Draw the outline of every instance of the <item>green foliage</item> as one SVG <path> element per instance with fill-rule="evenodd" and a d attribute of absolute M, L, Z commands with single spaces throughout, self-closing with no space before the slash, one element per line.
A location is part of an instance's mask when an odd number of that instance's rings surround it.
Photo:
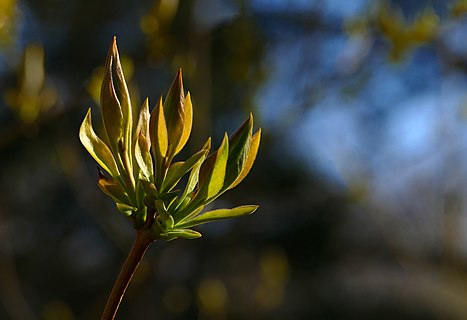
<path fill-rule="evenodd" d="M 231 209 L 221 209 L 207 212 L 203 212 L 204 207 L 235 186 L 247 175 L 252 166 L 257 154 L 260 140 L 260 131 L 253 135 L 253 118 L 251 114 L 245 122 L 230 138 L 225 134 L 221 144 L 217 150 L 210 155 L 211 143 L 210 137 L 200 150 L 185 161 L 173 162 L 174 157 L 180 152 L 187 142 L 191 132 L 193 115 L 190 93 L 185 96 L 181 69 L 177 74 L 164 100 L 160 98 L 150 114 L 147 98 L 140 109 L 137 121 L 133 120 L 132 115 L 137 114 L 133 109 L 114 37 L 108 54 L 101 91 L 102 118 L 106 135 L 102 140 L 93 129 L 90 109 L 87 113 L 80 129 L 80 140 L 91 155 L 110 176 L 105 176 L 103 172 L 99 172 L 98 185 L 104 193 L 114 200 L 119 211 L 129 218 L 137 229 L 146 228 L 152 232 L 154 239 L 159 238 L 170 240 L 180 237 L 190 239 L 198 238 L 202 234 L 189 228 L 207 222 L 250 214 L 257 209 L 256 205 L 242 206 Z M 182 190 L 178 189 L 180 181 L 184 176 L 189 176 Z"/>

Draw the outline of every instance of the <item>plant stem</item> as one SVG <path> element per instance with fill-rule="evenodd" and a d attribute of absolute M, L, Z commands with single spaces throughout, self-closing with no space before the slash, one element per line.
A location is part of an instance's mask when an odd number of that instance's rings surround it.
<path fill-rule="evenodd" d="M 113 320 L 115 317 L 126 290 L 138 266 L 150 244 L 155 240 L 150 234 L 149 230 L 141 229 L 137 231 L 136 238 L 129 254 L 115 282 L 103 312 L 101 320 Z"/>

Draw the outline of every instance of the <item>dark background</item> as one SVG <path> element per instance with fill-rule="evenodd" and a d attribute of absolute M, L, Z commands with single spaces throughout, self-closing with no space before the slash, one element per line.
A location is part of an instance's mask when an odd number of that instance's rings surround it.
<path fill-rule="evenodd" d="M 161 94 L 165 94 L 178 68 L 183 67 L 185 88 L 191 92 L 194 105 L 194 130 L 182 157 L 198 150 L 209 135 L 217 146 L 224 131 L 232 132 L 252 112 L 264 135 L 254 168 L 242 184 L 217 201 L 216 206 L 229 207 L 259 203 L 260 209 L 252 216 L 198 227 L 204 236 L 198 240 L 159 241 L 151 247 L 126 294 L 117 319 L 467 319 L 467 165 L 467 17 L 466 1 L 359 1 L 173 0 L 28 0 L 0 0 L 0 319 L 98 319 L 119 269 L 134 239 L 132 227 L 96 185 L 97 172 L 95 163 L 78 141 L 78 130 L 87 108 L 91 106 L 97 120 L 101 71 L 112 36 L 116 35 L 133 102 L 138 105 L 149 96 L 151 107 Z"/>

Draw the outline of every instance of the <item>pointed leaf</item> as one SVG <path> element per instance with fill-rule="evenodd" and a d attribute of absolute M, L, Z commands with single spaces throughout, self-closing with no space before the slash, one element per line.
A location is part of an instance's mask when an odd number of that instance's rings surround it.
<path fill-rule="evenodd" d="M 199 182 L 199 190 L 196 196 L 199 201 L 207 200 L 212 197 L 216 195 L 222 188 L 224 184 L 224 180 L 226 171 L 226 167 L 228 156 L 228 150 L 229 146 L 227 134 L 225 134 L 221 145 L 216 153 L 207 158 L 201 167 L 200 171 Z"/>
<path fill-rule="evenodd" d="M 158 101 L 151 114 L 150 121 L 150 138 L 153 150 L 154 156 L 161 159 L 165 156 L 167 152 L 168 142 L 168 136 L 165 116 L 164 114 L 162 102 L 162 96 Z"/>
<path fill-rule="evenodd" d="M 119 176 L 119 171 L 112 153 L 108 147 L 96 134 L 93 129 L 92 124 L 91 113 L 91 109 L 89 109 L 81 125 L 79 134 L 80 140 L 83 145 L 100 166 L 111 175 L 111 176 L 115 178 Z"/>
<path fill-rule="evenodd" d="M 118 139 L 122 136 L 123 114 L 121 104 L 115 89 L 114 78 L 115 78 L 114 71 L 115 59 L 118 54 L 116 51 L 116 41 L 114 37 L 110 47 L 108 53 L 104 69 L 104 75 L 101 88 L 100 103 L 101 101 L 102 114 L 104 126 L 112 149 L 115 152 Z"/>
<path fill-rule="evenodd" d="M 183 161 L 179 161 L 171 164 L 168 170 L 165 178 L 163 182 L 162 189 L 162 193 L 166 188 L 168 180 L 171 180 L 171 177 L 173 177 L 175 173 L 176 174 L 179 169 L 179 168 L 183 166 L 185 162 Z"/>
<path fill-rule="evenodd" d="M 182 209 L 173 213 L 174 220 L 176 225 L 180 224 L 191 219 L 195 217 L 203 210 L 205 206 L 203 205 L 199 205 L 195 207 L 193 202 L 189 204 L 189 205 Z"/>
<path fill-rule="evenodd" d="M 124 203 L 129 204 L 130 200 L 126 191 L 122 187 L 115 179 L 106 177 L 99 169 L 98 185 L 103 192 L 110 197 L 117 203 Z"/>
<path fill-rule="evenodd" d="M 261 129 L 259 129 L 252 137 L 251 139 L 250 148 L 246 161 L 245 165 L 242 171 L 238 177 L 235 181 L 228 189 L 231 189 L 238 185 L 248 174 L 252 167 L 257 155 L 259 147 L 261 136 Z"/>
<path fill-rule="evenodd" d="M 137 211 L 137 208 L 130 205 L 128 205 L 124 203 L 116 203 L 117 209 L 126 216 L 128 217 L 132 215 L 133 213 L 133 212 Z"/>
<path fill-rule="evenodd" d="M 181 198 L 183 202 L 185 198 L 189 193 L 193 192 L 198 182 L 199 178 L 199 172 L 202 164 L 206 158 L 206 156 L 203 156 L 195 165 L 191 171 L 184 191 L 181 197 Z M 208 139 L 201 150 L 205 150 L 206 154 L 208 153 L 211 147 L 211 138 L 208 138 Z"/>
<path fill-rule="evenodd" d="M 202 236 L 199 232 L 189 229 L 172 229 L 165 232 L 164 236 L 169 237 L 167 238 L 178 237 L 188 239 L 194 239 L 198 238 Z"/>
<path fill-rule="evenodd" d="M 229 142 L 229 155 L 227 163 L 226 175 L 223 189 L 227 189 L 238 177 L 244 168 L 249 151 L 250 147 L 251 134 L 253 125 L 253 117 L 251 113 L 249 118 L 243 123 L 241 127 L 237 129 L 235 133 L 230 137 Z"/>
<path fill-rule="evenodd" d="M 175 189 L 177 190 L 172 190 L 172 191 L 161 194 L 160 195 L 160 199 L 164 200 L 164 201 L 167 205 L 168 208 L 172 203 L 178 199 L 179 189 Z"/>
<path fill-rule="evenodd" d="M 203 213 L 191 219 L 188 219 L 176 225 L 178 227 L 185 228 L 189 228 L 201 224 L 213 221 L 218 220 L 237 217 L 251 214 L 257 210 L 258 206 L 256 205 L 245 205 L 234 208 L 230 209 L 219 209 Z"/>
<path fill-rule="evenodd" d="M 203 149 L 192 156 L 185 162 L 178 162 L 171 165 L 168 172 L 163 184 L 163 190 L 171 190 L 185 174 L 189 172 L 201 159 L 205 158 L 207 151 Z"/>
<path fill-rule="evenodd" d="M 164 110 L 167 123 L 167 128 L 169 144 L 169 157 L 173 157 L 176 153 L 177 147 L 178 147 L 184 132 L 185 112 L 185 99 L 183 86 L 182 73 L 181 68 L 174 79 L 164 102 Z"/>
<path fill-rule="evenodd" d="M 189 94 L 189 91 L 185 99 L 185 116 L 183 124 L 183 130 L 182 135 L 178 144 L 178 145 L 175 150 L 174 155 L 178 154 L 183 148 L 186 144 L 189 138 L 192 128 L 193 115 L 193 111 L 190 92 Z"/>
<path fill-rule="evenodd" d="M 137 134 L 137 137 L 141 134 L 150 142 L 149 126 L 150 120 L 149 105 L 148 98 L 146 98 L 141 107 L 140 110 L 138 122 L 135 133 Z"/>
<path fill-rule="evenodd" d="M 154 184 L 154 183 L 140 179 L 139 182 L 142 186 L 144 190 L 145 194 L 154 198 L 158 198 L 159 194 L 157 189 Z"/>
<path fill-rule="evenodd" d="M 159 199 L 155 201 L 156 210 L 160 217 L 161 218 L 162 226 L 164 229 L 171 228 L 174 226 L 174 220 L 170 213 L 167 210 L 162 200 Z"/>
<path fill-rule="evenodd" d="M 150 149 L 149 142 L 141 132 L 135 146 L 135 158 L 138 165 L 141 170 L 142 175 L 149 181 L 153 182 L 153 167 L 152 158 L 150 154 Z"/>

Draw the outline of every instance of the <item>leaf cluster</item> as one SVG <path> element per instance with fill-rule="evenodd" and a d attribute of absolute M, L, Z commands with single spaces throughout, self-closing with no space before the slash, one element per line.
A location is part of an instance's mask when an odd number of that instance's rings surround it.
<path fill-rule="evenodd" d="M 189 239 L 201 237 L 200 233 L 190 228 L 206 222 L 250 214 L 257 209 L 257 205 L 245 205 L 230 209 L 221 209 L 203 212 L 204 207 L 216 199 L 225 192 L 239 184 L 249 172 L 257 155 L 261 134 L 260 130 L 253 134 L 253 118 L 252 114 L 229 138 L 226 133 L 218 149 L 211 151 L 211 139 L 209 138 L 199 151 L 184 161 L 174 161 L 174 157 L 181 151 L 188 141 L 192 129 L 193 109 L 190 92 L 185 95 L 181 69 L 177 74 L 165 98 L 160 97 L 150 113 L 148 98 L 138 110 L 133 110 L 114 37 L 107 56 L 100 98 L 102 119 L 105 130 L 104 137 L 99 137 L 93 129 L 90 108 L 80 128 L 80 141 L 103 170 L 99 172 L 98 185 L 104 193 L 114 200 L 119 211 L 126 215 L 137 229 L 146 228 L 152 232 L 154 239 L 161 238 L 169 240 L 180 237 Z M 187 175 L 187 183 L 180 189 L 180 181 Z M 134 113 L 139 115 L 137 119 L 133 119 Z"/>

